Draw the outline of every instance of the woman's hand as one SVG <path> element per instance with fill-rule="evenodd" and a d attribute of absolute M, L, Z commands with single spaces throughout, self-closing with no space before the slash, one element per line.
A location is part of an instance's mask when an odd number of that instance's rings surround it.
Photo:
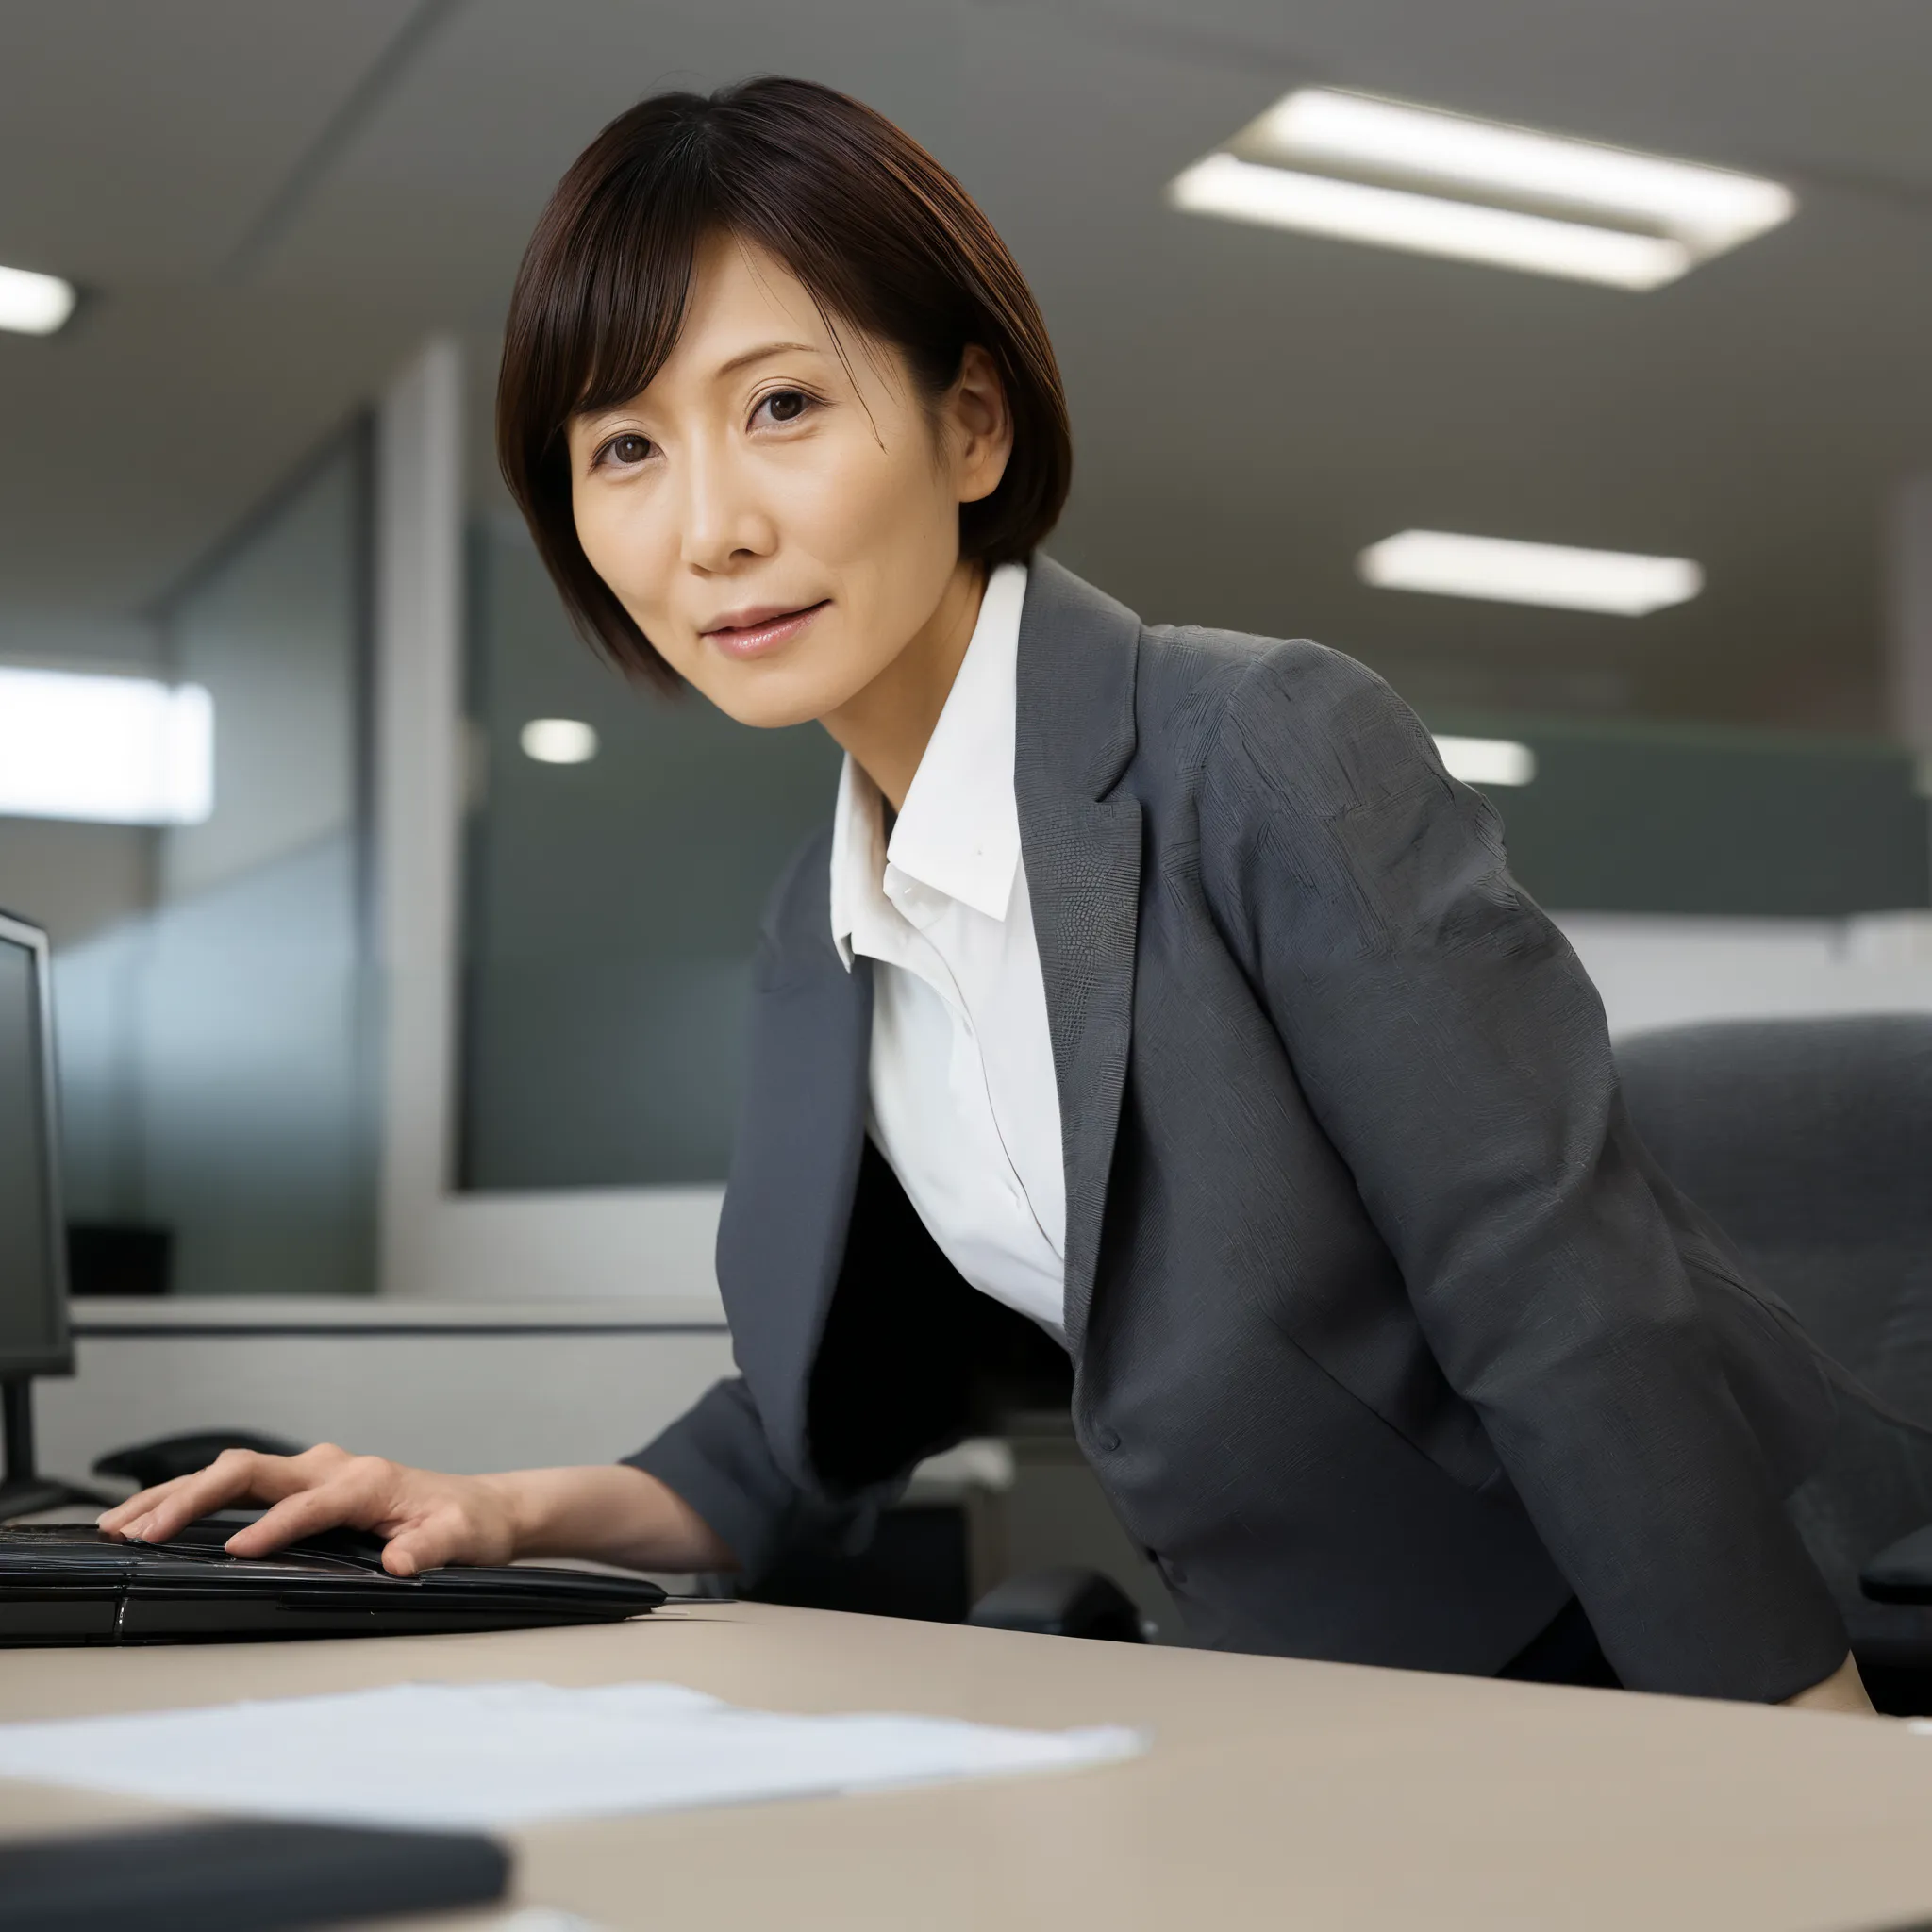
<path fill-rule="evenodd" d="M 236 1503 L 271 1504 L 260 1520 L 235 1532 L 224 1548 L 237 1557 L 260 1557 L 301 1538 L 341 1525 L 385 1537 L 384 1568 L 404 1578 L 444 1564 L 502 1564 L 525 1556 L 574 1556 L 669 1572 L 727 1571 L 738 1567 L 734 1554 L 688 1504 L 655 1477 L 627 1465 L 537 1470 L 475 1476 L 433 1473 L 324 1444 L 291 1458 L 229 1449 L 205 1470 L 142 1491 L 100 1517 L 101 1529 L 146 1542 L 165 1542 L 192 1521 Z"/>
<path fill-rule="evenodd" d="M 258 1521 L 237 1531 L 224 1546 L 232 1556 L 258 1557 L 325 1529 L 346 1525 L 385 1537 L 384 1566 L 393 1574 L 406 1577 L 448 1563 L 503 1564 L 518 1554 L 514 1500 L 500 1478 L 440 1474 L 325 1444 L 290 1458 L 231 1448 L 202 1471 L 144 1491 L 100 1517 L 103 1530 L 148 1542 L 165 1542 L 189 1523 L 237 1502 L 273 1505 Z"/>

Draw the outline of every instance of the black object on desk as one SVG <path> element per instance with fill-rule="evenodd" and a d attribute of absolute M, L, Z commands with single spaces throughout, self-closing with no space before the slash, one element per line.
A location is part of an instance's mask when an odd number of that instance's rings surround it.
<path fill-rule="evenodd" d="M 68 1222 L 66 1229 L 66 1252 L 70 1295 L 76 1297 L 162 1297 L 171 1291 L 175 1235 L 167 1226 L 117 1223 Z"/>
<path fill-rule="evenodd" d="M 90 1525 L 0 1525 L 0 1647 L 128 1644 L 441 1633 L 610 1623 L 650 1611 L 665 1601 L 665 1591 L 641 1576 L 529 1566 L 442 1568 L 400 1579 L 382 1570 L 380 1540 L 354 1531 L 329 1531 L 266 1557 L 229 1557 L 221 1545 L 253 1515 L 242 1511 L 208 1517 L 159 1546 L 109 1540 Z"/>
<path fill-rule="evenodd" d="M 0 1847 L 0 1932 L 260 1932 L 491 1903 L 504 1896 L 510 1860 L 503 1847 L 479 1835 L 361 1828 L 279 1822 L 224 1822 L 90 1834 Z"/>
<path fill-rule="evenodd" d="M 1008 1579 L 984 1594 L 964 1621 L 978 1626 L 1115 1641 L 1146 1642 L 1148 1630 L 1138 1607 L 1115 1581 L 1097 1571 L 1072 1565 L 1033 1571 Z"/>
<path fill-rule="evenodd" d="M 239 1428 L 212 1428 L 168 1436 L 116 1449 L 94 1460 L 92 1474 L 124 1478 L 142 1490 L 193 1474 L 212 1463 L 226 1449 L 244 1449 L 266 1455 L 291 1457 L 302 1453 L 307 1445 L 278 1437 Z"/>

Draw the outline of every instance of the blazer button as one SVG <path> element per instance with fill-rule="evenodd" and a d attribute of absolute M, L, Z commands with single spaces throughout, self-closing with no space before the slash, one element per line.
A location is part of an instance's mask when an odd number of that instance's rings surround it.
<path fill-rule="evenodd" d="M 1096 1440 L 1100 1447 L 1108 1453 L 1117 1452 L 1122 1447 L 1122 1439 L 1117 1431 L 1109 1426 L 1103 1426 L 1096 1434 Z"/>

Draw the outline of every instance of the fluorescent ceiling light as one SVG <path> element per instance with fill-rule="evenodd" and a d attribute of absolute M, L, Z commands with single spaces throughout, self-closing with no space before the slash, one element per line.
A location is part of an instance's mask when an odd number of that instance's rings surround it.
<path fill-rule="evenodd" d="M 1740 173 L 1341 91 L 1305 88 L 1287 96 L 1174 185 L 1173 199 L 1190 210 L 1631 289 L 1652 289 L 1790 218 L 1796 198 L 1779 183 Z M 1256 176 L 1280 177 L 1272 190 Z"/>
<path fill-rule="evenodd" d="M 1635 290 L 1654 289 L 1683 275 L 1693 264 L 1687 249 L 1676 240 L 1557 220 L 1543 216 L 1256 164 L 1223 152 L 1196 163 L 1176 179 L 1170 192 L 1175 207 L 1191 211 L 1431 255 Z"/>
<path fill-rule="evenodd" d="M 1707 244 L 1706 254 L 1731 247 L 1788 220 L 1797 206 L 1791 192 L 1776 182 L 1729 171 L 1366 96 L 1324 90 L 1304 90 L 1289 96 L 1257 124 L 1255 136 L 1287 158 L 1338 162 L 1556 203 L 1648 224 Z"/>
<path fill-rule="evenodd" d="M 175 686 L 142 678 L 0 667 L 0 815 L 142 824 L 185 824 L 205 822 L 213 808 L 213 708 L 208 691 L 196 685 Z"/>
<path fill-rule="evenodd" d="M 1423 530 L 1407 530 L 1362 551 L 1357 566 L 1362 579 L 1374 587 L 1638 617 L 1693 598 L 1703 588 L 1702 569 L 1691 560 Z"/>
<path fill-rule="evenodd" d="M 1447 772 L 1454 777 L 1472 786 L 1520 787 L 1532 783 L 1537 774 L 1537 756 L 1530 746 L 1514 741 L 1436 735 L 1435 743 Z"/>
<path fill-rule="evenodd" d="M 0 266 L 0 329 L 37 335 L 51 335 L 64 325 L 75 308 L 76 296 L 74 285 L 57 276 Z"/>
<path fill-rule="evenodd" d="M 520 749 L 532 760 L 552 764 L 575 764 L 589 761 L 596 756 L 600 744 L 595 728 L 586 722 L 561 718 L 543 718 L 527 721 L 519 733 Z"/>

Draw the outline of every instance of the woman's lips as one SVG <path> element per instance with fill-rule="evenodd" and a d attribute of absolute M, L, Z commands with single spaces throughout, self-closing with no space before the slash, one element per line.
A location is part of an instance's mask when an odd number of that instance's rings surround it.
<path fill-rule="evenodd" d="M 705 631 L 705 638 L 727 656 L 741 660 L 767 655 L 784 645 L 803 632 L 825 607 L 829 600 L 822 600 L 815 605 L 787 611 L 753 613 L 747 621 Z"/>

